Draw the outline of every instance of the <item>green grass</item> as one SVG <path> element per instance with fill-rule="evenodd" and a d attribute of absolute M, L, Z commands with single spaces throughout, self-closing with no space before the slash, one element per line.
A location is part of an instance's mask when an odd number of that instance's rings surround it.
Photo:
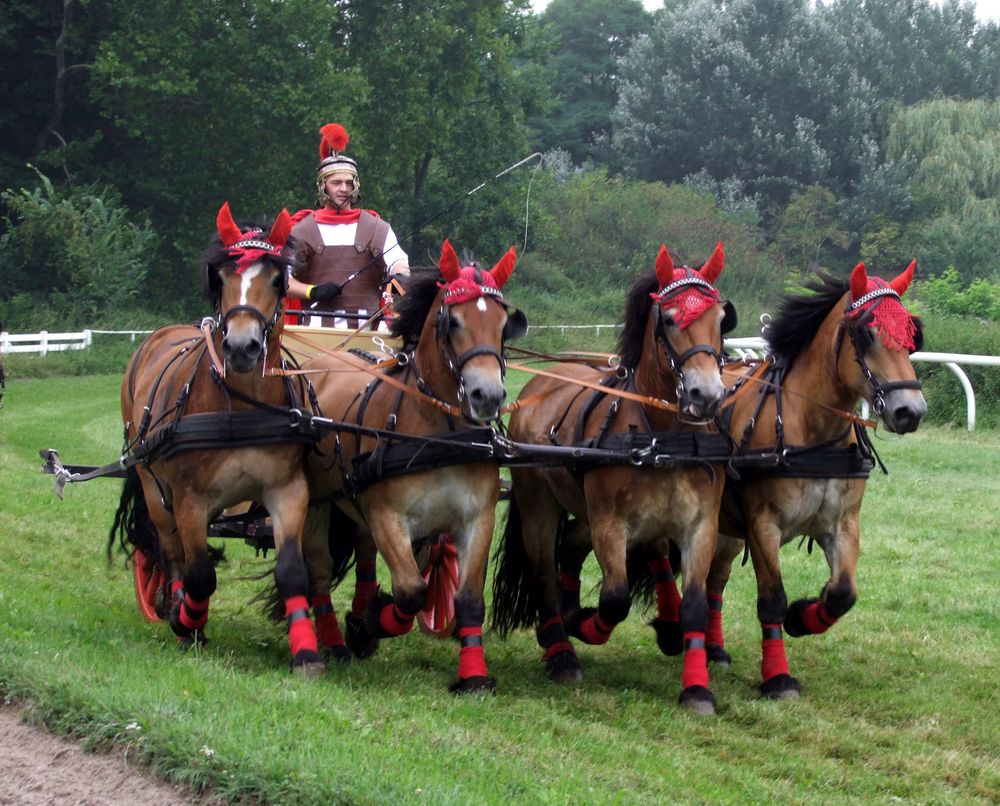
<path fill-rule="evenodd" d="M 711 670 L 718 715 L 699 720 L 678 707 L 680 659 L 661 657 L 642 615 L 634 611 L 605 647 L 579 647 L 586 681 L 576 688 L 548 684 L 532 633 L 519 633 L 504 642 L 487 633 L 486 656 L 499 687 L 496 697 L 456 698 L 445 691 L 457 668 L 457 646 L 416 633 L 383 643 L 375 658 L 330 671 L 312 683 L 292 677 L 284 632 L 248 603 L 263 584 L 249 579 L 272 564 L 238 541 L 229 541 L 209 624 L 210 646 L 180 654 L 168 627 L 141 620 L 121 558 L 107 566 L 104 549 L 120 482 L 99 479 L 67 488 L 64 501 L 52 495 L 52 478 L 39 473 L 38 448 L 56 447 L 67 463 L 104 464 L 121 449 L 116 376 L 18 380 L 10 385 L 0 419 L 0 694 L 31 704 L 35 718 L 57 732 L 83 737 L 92 744 L 126 746 L 165 777 L 208 789 L 221 799 L 273 803 L 888 803 L 994 803 L 1000 800 L 1000 685 L 1000 622 L 995 463 L 998 434 L 930 428 L 904 438 L 886 437 L 875 442 L 892 475 L 871 477 L 863 511 L 858 604 L 829 634 L 787 642 L 790 666 L 805 688 L 799 702 L 770 702 L 758 698 L 759 637 L 751 569 L 736 569 L 726 600 L 727 646 L 735 661 L 728 671 Z M 818 594 L 827 574 L 821 554 L 788 546 L 781 556 L 789 598 Z M 583 594 L 593 601 L 596 572 L 590 563 Z M 351 595 L 347 589 L 334 593 L 341 612 Z"/>

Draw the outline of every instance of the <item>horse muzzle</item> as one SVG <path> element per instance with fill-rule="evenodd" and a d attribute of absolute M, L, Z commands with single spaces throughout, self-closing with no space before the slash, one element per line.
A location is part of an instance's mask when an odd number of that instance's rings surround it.
<path fill-rule="evenodd" d="M 222 350 L 227 366 L 237 373 L 248 373 L 252 371 L 262 355 L 264 346 L 263 335 L 259 327 L 254 326 L 240 330 L 228 329 L 222 340 Z"/>
<path fill-rule="evenodd" d="M 916 431 L 921 421 L 927 412 L 926 400 L 919 390 L 896 390 L 885 395 L 883 407 L 879 413 L 887 429 L 893 433 L 904 434 Z"/>
<path fill-rule="evenodd" d="M 506 399 L 507 393 L 499 371 L 484 371 L 483 369 L 470 367 L 461 375 L 465 392 L 464 398 L 467 411 L 470 417 L 481 422 L 486 422 L 496 419 L 499 415 L 500 408 Z"/>
<path fill-rule="evenodd" d="M 689 373 L 685 378 L 685 385 L 679 392 L 678 396 L 680 413 L 687 419 L 699 421 L 706 421 L 714 418 L 726 396 L 726 389 L 718 373 L 712 374 Z"/>

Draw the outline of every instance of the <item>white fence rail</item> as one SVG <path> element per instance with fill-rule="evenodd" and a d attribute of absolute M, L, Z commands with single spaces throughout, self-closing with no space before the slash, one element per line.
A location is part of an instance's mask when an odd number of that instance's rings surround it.
<path fill-rule="evenodd" d="M 138 335 L 145 335 L 153 331 L 144 330 L 109 331 L 88 329 L 80 332 L 19 334 L 0 333 L 0 355 L 8 353 L 39 353 L 44 356 L 49 352 L 68 350 L 81 350 L 91 346 L 94 334 L 128 335 L 133 343 Z M 976 419 L 976 405 L 974 388 L 960 365 L 1000 366 L 1000 357 L 964 354 L 920 351 L 912 354 L 911 359 L 915 362 L 935 363 L 944 364 L 958 379 L 965 393 L 967 405 L 967 431 L 974 431 Z M 757 337 L 725 339 L 726 349 L 742 358 L 762 356 L 766 350 L 764 339 Z M 587 325 L 546 325 L 532 326 L 532 330 L 558 330 L 564 334 L 568 331 L 592 330 L 598 337 L 602 330 L 618 331 L 620 324 L 591 324 Z"/>

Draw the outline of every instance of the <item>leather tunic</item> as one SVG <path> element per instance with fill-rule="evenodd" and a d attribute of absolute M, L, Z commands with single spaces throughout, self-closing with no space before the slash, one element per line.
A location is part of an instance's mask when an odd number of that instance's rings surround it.
<path fill-rule="evenodd" d="M 386 269 L 383 253 L 389 225 L 380 218 L 362 210 L 357 223 L 354 245 L 325 245 L 318 224 L 313 215 L 306 216 L 293 227 L 292 235 L 298 239 L 303 266 L 295 278 L 312 286 L 327 282 L 344 284 L 348 277 L 356 272 L 361 272 L 345 286 L 339 296 L 331 300 L 312 303 L 304 302 L 303 307 L 307 309 L 313 304 L 318 309 L 347 313 L 349 326 L 356 327 L 379 309 L 381 287 Z M 323 317 L 322 326 L 334 326 L 334 317 Z"/>

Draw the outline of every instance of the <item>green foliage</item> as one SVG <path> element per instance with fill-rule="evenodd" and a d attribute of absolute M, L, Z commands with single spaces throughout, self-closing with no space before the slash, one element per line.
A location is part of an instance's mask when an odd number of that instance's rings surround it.
<path fill-rule="evenodd" d="M 542 114 L 529 119 L 528 124 L 537 131 L 537 141 L 543 150 L 561 148 L 569 152 L 573 161 L 581 165 L 588 160 L 606 165 L 614 159 L 610 146 L 612 112 L 617 100 L 617 63 L 636 37 L 649 29 L 652 19 L 638 0 L 620 0 L 612 4 L 599 0 L 551 0 L 540 18 L 553 42 L 547 63 L 550 90 L 554 100 L 552 107 Z"/>
<path fill-rule="evenodd" d="M 66 327 L 95 326 L 109 315 L 132 310 L 148 301 L 145 294 L 148 255 L 156 248 L 156 236 L 147 222 L 134 223 L 113 190 L 105 187 L 57 188 L 39 171 L 38 184 L 34 189 L 6 190 L 0 197 L 12 214 L 4 220 L 7 231 L 0 236 L 0 263 L 3 267 L 4 281 L 0 286 L 0 304 L 9 328 L 24 328 L 37 318 L 36 305 L 48 306 L 55 319 Z"/>
<path fill-rule="evenodd" d="M 775 244 L 784 254 L 792 265 L 801 268 L 811 265 L 820 265 L 824 247 L 833 247 L 842 251 L 849 246 L 848 234 L 839 228 L 835 208 L 836 199 L 831 191 L 819 185 L 813 185 L 793 195 L 781 218 L 778 230 L 774 237 Z"/>
<path fill-rule="evenodd" d="M 975 280 L 963 289 L 959 274 L 954 267 L 948 267 L 940 275 L 916 282 L 913 291 L 927 311 L 946 316 L 963 316 L 1000 321 L 1000 287 L 983 279 Z"/>

